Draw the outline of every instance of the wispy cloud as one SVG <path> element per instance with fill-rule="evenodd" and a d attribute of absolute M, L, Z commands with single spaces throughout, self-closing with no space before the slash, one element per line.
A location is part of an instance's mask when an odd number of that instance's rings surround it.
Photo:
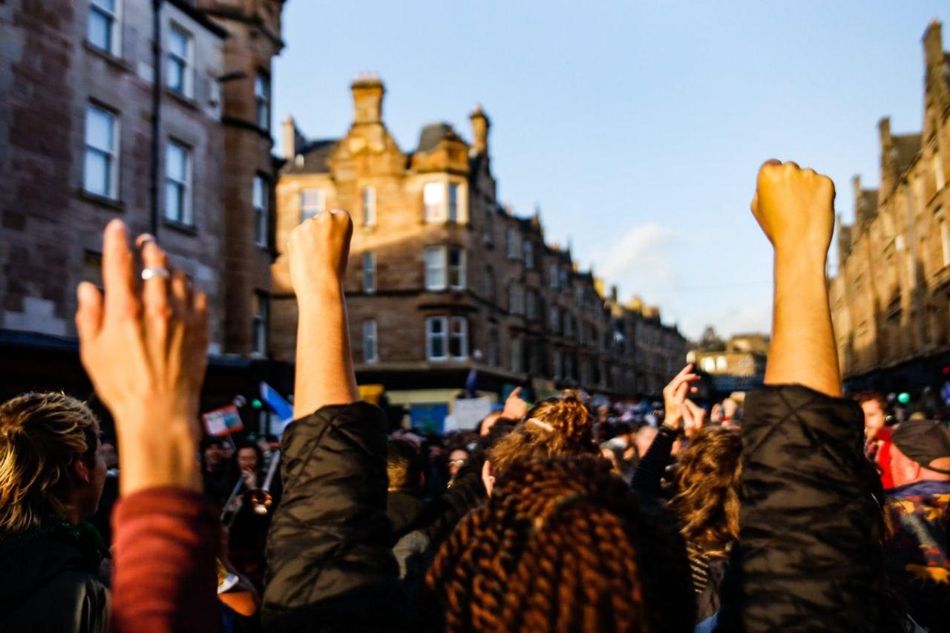
<path fill-rule="evenodd" d="M 594 254 L 593 261 L 596 273 L 610 282 L 620 283 L 624 294 L 629 294 L 643 292 L 661 285 L 675 284 L 679 280 L 669 254 L 675 238 L 675 232 L 652 221 L 634 227 L 618 239 L 614 244 L 599 252 Z"/>

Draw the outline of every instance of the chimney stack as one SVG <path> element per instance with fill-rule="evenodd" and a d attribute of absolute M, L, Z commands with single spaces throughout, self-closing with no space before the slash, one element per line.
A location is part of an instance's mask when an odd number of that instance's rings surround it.
<path fill-rule="evenodd" d="M 289 114 L 282 124 L 282 146 L 283 156 L 286 160 L 290 161 L 295 158 L 297 151 L 297 138 L 298 134 L 296 129 L 295 120 Z"/>
<path fill-rule="evenodd" d="M 476 154 L 487 154 L 488 148 L 488 135 L 490 127 L 490 120 L 478 104 L 469 117 L 471 122 L 473 133 L 473 148 Z"/>
<path fill-rule="evenodd" d="M 936 18 L 932 19 L 925 32 L 923 38 L 925 61 L 927 68 L 938 68 L 942 67 L 944 54 L 942 42 L 942 25 Z"/>
<path fill-rule="evenodd" d="M 379 124 L 382 120 L 382 102 L 385 91 L 384 85 L 376 73 L 361 73 L 351 85 L 354 103 L 354 124 Z"/>

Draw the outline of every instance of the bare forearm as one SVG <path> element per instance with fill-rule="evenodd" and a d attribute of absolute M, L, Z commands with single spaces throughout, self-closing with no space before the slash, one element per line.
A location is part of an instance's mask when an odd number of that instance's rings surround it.
<path fill-rule="evenodd" d="M 347 404 L 359 399 L 349 346 L 349 337 L 345 302 L 342 288 L 338 285 L 332 285 L 307 297 L 298 297 L 298 322 L 294 414 L 298 418 L 308 415 L 328 404 Z"/>
<path fill-rule="evenodd" d="M 825 277 L 825 257 L 798 251 L 779 252 L 775 256 L 775 284 L 773 312 L 772 337 L 765 377 L 765 384 L 801 384 L 831 396 L 841 396 L 841 385 Z"/>

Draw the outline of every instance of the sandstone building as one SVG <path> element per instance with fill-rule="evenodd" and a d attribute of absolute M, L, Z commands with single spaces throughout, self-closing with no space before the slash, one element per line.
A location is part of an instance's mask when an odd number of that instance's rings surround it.
<path fill-rule="evenodd" d="M 943 48 L 940 22 L 933 21 L 924 33 L 924 114 L 921 133 L 894 135 L 888 117 L 879 122 L 881 167 L 879 188 L 866 189 L 858 176 L 853 181 L 855 220 L 850 226 L 838 221 L 838 273 L 830 282 L 833 317 L 842 372 L 851 388 L 878 388 L 893 391 L 940 385 L 942 369 L 950 364 L 950 190 L 946 186 L 950 170 L 950 55 Z"/>
<path fill-rule="evenodd" d="M 769 344 L 769 338 L 762 334 L 737 334 L 724 341 L 719 339 L 709 327 L 707 333 L 694 349 L 687 354 L 687 361 L 694 363 L 697 370 L 708 376 L 713 390 L 721 394 L 726 394 L 736 391 L 746 391 L 760 387 L 763 383 Z"/>
<path fill-rule="evenodd" d="M 578 270 L 569 250 L 547 242 L 539 216 L 519 217 L 506 210 L 497 199 L 489 145 L 490 118 L 478 107 L 471 114 L 470 142 L 445 122 L 425 126 L 413 151 L 403 151 L 383 123 L 384 85 L 376 76 L 361 76 L 351 86 L 355 117 L 347 133 L 340 139 L 307 140 L 290 119 L 283 124 L 284 164 L 276 188 L 276 245 L 284 244 L 291 229 L 313 214 L 336 206 L 351 211 L 355 226 L 346 285 L 353 352 L 360 384 L 384 385 L 391 402 L 415 407 L 448 406 L 459 393 L 471 368 L 477 368 L 479 391 L 499 395 L 507 385 L 530 383 L 538 396 L 562 387 L 581 387 L 592 392 L 633 395 L 638 390 L 635 340 L 660 326 L 658 319 L 643 318 L 622 347 L 622 308 L 616 315 L 589 272 Z M 272 351 L 276 360 L 293 361 L 296 313 L 285 257 L 279 254 L 272 271 Z M 669 336 L 656 346 L 682 359 L 685 349 L 676 329 L 660 328 Z M 643 384 L 644 390 L 657 394 L 655 383 Z M 667 375 L 669 363 L 657 360 Z"/>
<path fill-rule="evenodd" d="M 212 352 L 218 359 L 265 357 L 272 219 L 271 60 L 283 46 L 280 35 L 283 0 L 162 0 L 157 13 L 151 0 L 13 0 L 0 3 L 0 173 L 0 367 L 7 393 L 20 385 L 60 384 L 61 377 L 75 373 L 75 286 L 83 279 L 97 280 L 103 227 L 111 218 L 122 218 L 134 233 L 154 231 L 174 261 L 210 294 Z M 156 28 L 161 46 L 154 50 Z"/>

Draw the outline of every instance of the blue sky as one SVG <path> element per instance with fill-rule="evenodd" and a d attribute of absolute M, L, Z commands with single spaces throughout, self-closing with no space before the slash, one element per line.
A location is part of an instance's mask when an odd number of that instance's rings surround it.
<path fill-rule="evenodd" d="M 619 287 L 622 299 L 637 294 L 661 306 L 664 319 L 695 338 L 708 322 L 724 333 L 769 329 L 771 252 L 748 211 L 757 166 L 768 157 L 792 159 L 831 175 L 838 187 L 837 209 L 848 220 L 852 217 L 851 176 L 860 173 L 866 187 L 878 183 L 878 119 L 890 115 L 894 133 L 916 132 L 921 126 L 923 55 L 920 39 L 931 18 L 950 23 L 950 4 L 935 0 L 858 1 L 626 2 L 547 0 L 355 1 L 289 0 L 284 11 L 285 50 L 275 64 L 275 112 L 278 122 L 291 113 L 308 137 L 339 137 L 353 119 L 348 85 L 360 71 L 377 71 L 388 87 L 383 118 L 404 151 L 415 148 L 422 125 L 444 119 L 470 139 L 468 113 L 479 102 L 492 119 L 490 150 L 501 199 L 526 216 L 539 204 L 549 241 L 571 242 L 576 260 Z M 945 49 L 950 48 L 950 24 L 945 29 Z"/>

